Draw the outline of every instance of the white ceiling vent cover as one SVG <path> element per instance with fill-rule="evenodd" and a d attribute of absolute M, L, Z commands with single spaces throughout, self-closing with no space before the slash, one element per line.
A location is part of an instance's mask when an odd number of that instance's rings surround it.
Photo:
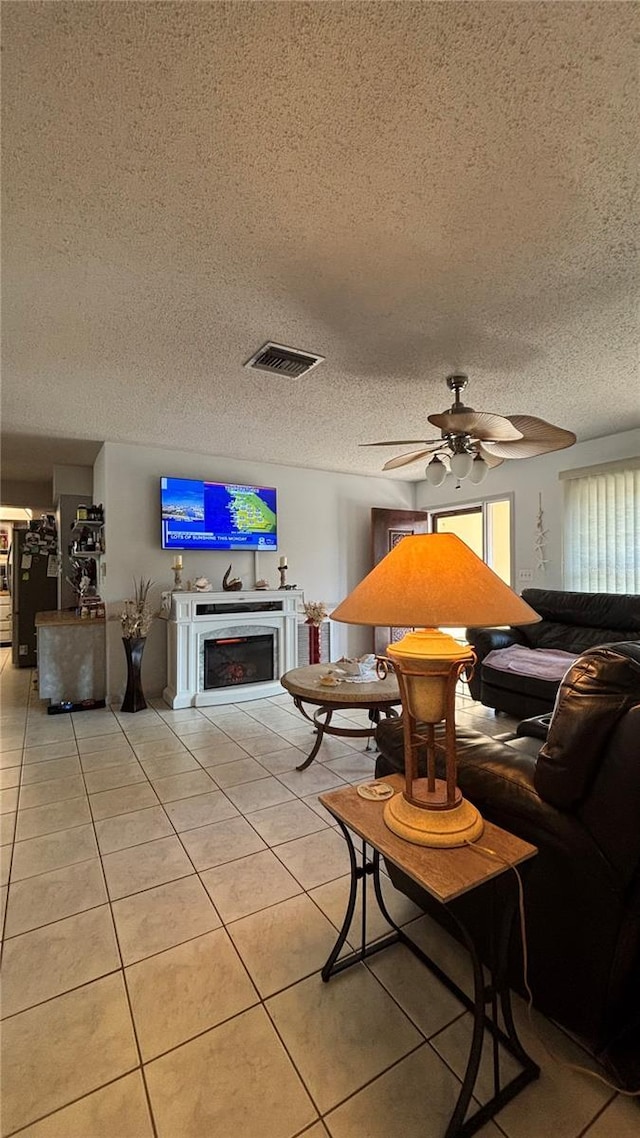
<path fill-rule="evenodd" d="M 293 378 L 299 378 L 323 361 L 325 357 L 309 353 L 271 342 L 266 342 L 243 366 Z"/>

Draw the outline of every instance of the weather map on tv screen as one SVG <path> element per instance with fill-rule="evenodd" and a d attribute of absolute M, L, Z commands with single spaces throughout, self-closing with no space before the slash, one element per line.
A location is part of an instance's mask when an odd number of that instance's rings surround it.
<path fill-rule="evenodd" d="M 218 483 L 180 478 L 162 477 L 161 485 L 162 548 L 185 550 L 277 550 L 276 488 Z"/>

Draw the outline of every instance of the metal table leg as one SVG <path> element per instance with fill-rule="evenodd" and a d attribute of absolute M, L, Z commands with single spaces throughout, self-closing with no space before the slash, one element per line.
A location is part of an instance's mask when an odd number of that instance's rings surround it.
<path fill-rule="evenodd" d="M 317 736 L 311 751 L 303 763 L 296 767 L 297 771 L 302 771 L 308 768 L 315 758 L 321 746 L 325 732 L 329 728 L 333 714 L 333 709 L 329 707 L 325 706 L 320 707 L 315 713 L 313 717 L 308 716 L 300 700 L 296 698 L 294 701 L 297 708 L 304 716 L 308 720 L 313 723 L 317 733 Z M 320 717 L 324 715 L 324 720 Z"/>
<path fill-rule="evenodd" d="M 322 978 L 326 983 L 334 975 L 364 960 L 394 943 L 405 944 L 473 1015 L 472 1037 L 467 1064 L 457 1102 L 443 1138 L 468 1138 L 478 1130 L 530 1082 L 539 1076 L 540 1068 L 527 1054 L 518 1037 L 513 1019 L 507 975 L 507 964 L 510 935 L 517 902 L 503 877 L 489 881 L 492 947 L 491 956 L 490 982 L 486 985 L 483 967 L 474 940 L 452 909 L 447 909 L 457 925 L 472 962 L 474 985 L 473 1000 L 425 953 L 394 922 L 385 905 L 380 882 L 380 853 L 373 847 L 371 861 L 367 856 L 367 842 L 362 842 L 362 865 L 358 865 L 351 833 L 341 820 L 337 819 L 347 843 L 351 868 L 350 892 L 344 920 L 333 949 L 322 970 Z M 494 1095 L 465 1120 L 476 1082 L 482 1054 L 485 1030 L 491 1034 L 494 1084 Z M 376 899 L 381 913 L 394 932 L 369 946 L 366 942 L 366 877 L 372 875 Z M 338 960 L 353 921 L 359 883 L 362 887 L 362 925 L 359 949 Z M 521 1063 L 522 1072 L 501 1086 L 499 1045 Z M 506 1031 L 501 1030 L 498 1021 L 498 1005 L 501 1009 Z"/>
<path fill-rule="evenodd" d="M 378 952 L 400 939 L 401 932 L 387 913 L 382 897 L 379 878 L 379 870 L 380 856 L 377 850 L 373 850 L 373 857 L 370 862 L 367 857 L 367 842 L 362 842 L 362 865 L 358 865 L 351 833 L 339 818 L 338 822 L 346 841 L 350 860 L 351 870 L 350 891 L 344 919 L 335 944 L 321 972 L 322 979 L 325 983 L 334 975 Z M 366 881 L 367 876 L 373 876 L 375 893 L 383 915 L 395 932 L 370 946 L 366 942 L 366 914 L 367 910 Z M 337 959 L 346 941 L 353 919 L 357 897 L 359 883 L 362 883 L 362 918 L 359 948 L 340 960 Z"/>

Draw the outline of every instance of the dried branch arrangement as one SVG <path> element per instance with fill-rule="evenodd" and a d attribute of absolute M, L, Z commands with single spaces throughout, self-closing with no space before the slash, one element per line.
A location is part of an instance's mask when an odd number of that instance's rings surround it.
<path fill-rule="evenodd" d="M 327 616 L 327 609 L 325 603 L 321 601 L 310 601 L 303 603 L 303 609 L 307 623 L 317 626 L 319 626 Z"/>
<path fill-rule="evenodd" d="M 126 638 L 136 638 L 145 637 L 148 633 L 156 614 L 152 610 L 147 596 L 154 581 L 149 579 L 145 581 L 142 577 L 138 581 L 134 580 L 134 597 L 126 600 L 121 615 L 122 635 Z"/>

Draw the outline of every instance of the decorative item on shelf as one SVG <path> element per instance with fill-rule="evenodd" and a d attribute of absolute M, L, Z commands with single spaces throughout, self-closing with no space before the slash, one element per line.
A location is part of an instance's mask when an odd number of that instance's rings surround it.
<path fill-rule="evenodd" d="M 305 622 L 309 627 L 309 664 L 316 664 L 321 663 L 320 630 L 322 623 L 327 618 L 327 609 L 325 603 L 321 601 L 311 601 L 303 603 L 303 610 L 306 618 Z"/>
<path fill-rule="evenodd" d="M 270 585 L 267 579 L 258 579 L 255 584 L 255 589 L 259 591 L 266 590 L 270 589 Z"/>
<path fill-rule="evenodd" d="M 458 678 L 474 666 L 474 652 L 438 629 L 442 627 L 525 625 L 539 621 L 539 616 L 519 597 L 454 534 L 409 535 L 397 544 L 331 614 L 333 619 L 351 624 L 413 629 L 400 640 L 389 645 L 387 652 L 395 667 L 403 707 L 405 790 L 389 799 L 383 815 L 387 826 L 406 840 L 420 845 L 446 847 L 463 845 L 478 838 L 484 829 L 482 819 L 475 806 L 463 799 L 456 783 L 455 691 Z M 436 778 L 436 756 L 443 758 L 445 779 Z M 443 734 L 436 741 L 435 726 L 444 722 Z M 418 771 L 423 761 L 425 774 Z"/>
<path fill-rule="evenodd" d="M 206 577 L 200 576 L 193 581 L 193 591 L 200 592 L 208 592 L 212 591 L 212 585 Z"/>
<path fill-rule="evenodd" d="M 238 591 L 242 589 L 242 582 L 240 578 L 229 578 L 232 570 L 232 565 L 230 564 L 223 578 L 222 585 L 224 591 Z"/>
<path fill-rule="evenodd" d="M 83 608 L 89 610 L 89 608 L 102 603 L 97 588 L 97 563 L 93 558 L 79 557 L 70 557 L 71 575 L 67 575 L 65 579 L 77 595 L 76 611 L 79 616 Z"/>
<path fill-rule="evenodd" d="M 127 663 L 127 684 L 121 710 L 125 712 L 137 712 L 147 707 L 141 683 L 141 664 L 146 638 L 156 614 L 152 610 L 149 601 L 149 592 L 153 582 L 142 578 L 134 582 L 134 597 L 125 601 L 121 617 L 122 637 Z"/>
<path fill-rule="evenodd" d="M 280 582 L 279 589 L 284 589 L 287 587 L 286 582 L 286 575 L 288 567 L 287 559 L 284 555 L 280 557 L 279 562 L 278 570 L 280 578 Z"/>
<path fill-rule="evenodd" d="M 183 591 L 182 573 L 183 569 L 183 560 L 181 555 L 175 555 L 173 560 L 172 567 L 174 574 L 174 591 Z"/>
<path fill-rule="evenodd" d="M 544 517 L 542 503 L 542 495 L 540 491 L 536 525 L 536 536 L 534 544 L 534 549 L 537 562 L 536 569 L 541 572 L 545 571 L 547 562 L 546 553 L 546 544 L 549 530 L 544 528 Z"/>

